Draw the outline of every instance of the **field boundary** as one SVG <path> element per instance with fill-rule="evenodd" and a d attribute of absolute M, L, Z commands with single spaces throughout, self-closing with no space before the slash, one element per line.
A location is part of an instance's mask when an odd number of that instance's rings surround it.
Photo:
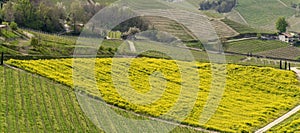
<path fill-rule="evenodd" d="M 300 105 L 299 105 L 287 113 L 277 119 L 270 123 L 266 126 L 256 131 L 255 133 L 262 133 L 267 131 L 273 127 L 279 124 L 285 120 L 286 119 L 290 117 L 296 113 L 300 110 Z"/>

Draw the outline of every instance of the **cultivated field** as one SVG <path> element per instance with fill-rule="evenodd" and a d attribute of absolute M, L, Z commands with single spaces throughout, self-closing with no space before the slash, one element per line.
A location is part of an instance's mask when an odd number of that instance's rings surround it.
<path fill-rule="evenodd" d="M 298 60 L 300 56 L 300 48 L 291 46 L 287 47 L 285 47 L 272 50 L 262 52 L 256 53 L 259 55 L 272 57 L 281 58 L 292 59 L 296 60 L 296 59 Z"/>
<path fill-rule="evenodd" d="M 78 103 L 74 92 L 69 88 L 53 82 L 53 81 L 21 71 L 17 71 L 6 67 L 0 67 L 0 72 L 2 76 L 0 84 L 0 94 L 1 102 L 0 111 L 1 115 L 0 118 L 1 124 L 0 128 L 1 132 L 77 132 L 102 132 L 90 120 L 85 117 Z"/>
<path fill-rule="evenodd" d="M 198 71 L 201 79 L 196 101 L 193 109 L 186 119 L 184 119 L 184 123 L 191 125 L 222 131 L 253 131 L 277 118 L 288 111 L 299 103 L 299 93 L 298 80 L 293 72 L 274 69 L 270 68 L 247 66 L 231 65 L 227 65 L 226 88 L 223 97 L 217 110 L 210 120 L 204 125 L 200 124 L 199 120 L 209 93 L 212 76 L 210 64 L 203 63 L 199 63 L 195 66 L 190 63 L 184 62 L 179 62 L 185 70 Z M 80 66 L 75 66 L 82 74 L 76 72 L 76 78 L 80 79 L 76 85 L 76 89 L 84 89 L 84 91 L 92 95 L 101 96 L 107 103 L 138 113 L 175 121 L 179 119 L 178 115 L 184 113 L 186 108 L 192 99 L 193 93 L 184 93 L 183 103 L 180 103 L 181 107 L 175 114 L 169 112 L 174 105 L 180 91 L 187 91 L 179 89 L 184 80 L 191 81 L 194 77 L 188 71 L 187 74 L 192 76 L 181 79 L 175 61 L 169 60 L 142 58 L 138 59 L 96 59 L 96 71 L 97 87 L 95 88 L 95 83 L 88 78 L 93 75 L 88 66 L 92 59 L 74 59 Z M 61 83 L 74 87 L 72 75 L 72 59 L 62 59 L 60 60 L 42 60 L 30 61 L 10 60 L 7 63 L 31 72 L 36 73 L 54 80 Z M 152 86 L 151 96 L 159 96 L 159 99 L 153 103 L 144 105 L 130 102 L 132 101 L 121 96 L 132 95 L 130 84 L 138 92 L 143 94 L 151 90 Z M 120 87 L 124 95 L 120 95 L 113 84 L 115 81 L 122 84 Z M 138 94 L 136 98 L 140 98 L 139 102 L 154 101 L 146 97 L 139 97 Z M 212 67 L 220 73 L 223 68 L 217 65 Z M 118 75 L 114 81 L 110 75 L 114 73 Z M 163 73 L 163 77 L 156 74 L 157 70 Z M 128 75 L 123 72 L 129 66 Z M 161 78 L 165 79 L 165 83 L 162 87 Z M 165 88 L 163 95 L 159 93 Z M 188 88 L 194 85 L 184 85 Z M 131 62 L 130 67 L 128 62 Z M 148 77 L 151 83 L 148 82 Z"/>

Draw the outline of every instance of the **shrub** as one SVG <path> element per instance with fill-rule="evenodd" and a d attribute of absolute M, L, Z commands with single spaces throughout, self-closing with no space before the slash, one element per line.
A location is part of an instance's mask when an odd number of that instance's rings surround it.
<path fill-rule="evenodd" d="M 13 22 L 12 23 L 11 21 L 10 26 L 12 30 L 17 30 L 18 26 L 17 23 Z"/>
<path fill-rule="evenodd" d="M 36 37 L 32 38 L 31 39 L 31 45 L 34 46 L 34 47 L 39 45 L 39 41 L 38 38 L 34 38 Z"/>

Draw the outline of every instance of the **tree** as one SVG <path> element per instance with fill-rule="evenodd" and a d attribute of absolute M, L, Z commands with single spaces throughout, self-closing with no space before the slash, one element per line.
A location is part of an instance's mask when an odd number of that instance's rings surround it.
<path fill-rule="evenodd" d="M 30 41 L 31 46 L 35 47 L 39 45 L 39 41 L 38 38 L 33 37 L 32 39 L 31 37 L 31 43 Z"/>
<path fill-rule="evenodd" d="M 78 1 L 71 2 L 73 3 L 70 6 L 70 15 L 69 13 L 70 18 L 72 21 L 73 29 L 75 34 L 78 34 L 80 32 L 77 28 L 77 25 L 75 25 L 79 22 L 84 22 L 86 19 L 86 15 L 84 11 L 83 7 L 80 2 L 81 1 L 76 0 Z"/>
<path fill-rule="evenodd" d="M 257 33 L 257 38 L 259 39 L 263 38 L 262 37 L 261 33 Z"/>
<path fill-rule="evenodd" d="M 8 2 L 4 5 L 2 9 L 2 13 L 4 18 L 4 21 L 11 22 L 15 20 L 14 15 L 15 12 L 13 8 L 13 3 L 10 1 Z"/>
<path fill-rule="evenodd" d="M 17 23 L 13 22 L 10 23 L 10 28 L 13 30 L 17 30 L 18 26 Z"/>
<path fill-rule="evenodd" d="M 280 19 L 279 17 L 276 23 L 276 29 L 280 32 L 286 32 L 286 28 L 288 27 L 288 24 L 285 18 L 284 17 L 280 17 Z"/>

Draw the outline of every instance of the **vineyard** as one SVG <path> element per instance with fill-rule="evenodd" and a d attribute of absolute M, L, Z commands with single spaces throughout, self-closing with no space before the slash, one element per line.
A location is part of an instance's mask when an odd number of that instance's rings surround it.
<path fill-rule="evenodd" d="M 259 55 L 273 57 L 280 58 L 284 58 L 298 60 L 300 56 L 300 48 L 291 46 L 287 47 L 286 47 L 270 50 L 257 53 Z"/>
<path fill-rule="evenodd" d="M 1 75 L 4 75 L 0 82 L 1 86 L 0 91 L 1 104 L 0 109 L 1 116 L 0 117 L 1 124 L 0 129 L 3 132 L 66 132 L 70 131 L 72 132 L 76 131 L 83 132 L 101 132 L 93 123 L 86 118 L 81 109 L 76 99 L 75 93 L 69 88 L 59 84 L 54 83 L 54 82 L 47 79 L 24 72 L 11 69 L 4 67 L 0 67 L 0 71 Z"/>
<path fill-rule="evenodd" d="M 225 44 L 225 51 L 227 51 L 239 53 L 244 53 L 246 54 L 252 52 L 252 53 L 256 53 L 265 51 L 272 50 L 280 48 L 288 47 L 288 45 L 290 44 L 279 41 L 275 41 L 257 40 L 244 40 L 242 41 L 232 42 Z"/>
<path fill-rule="evenodd" d="M 181 64 L 184 70 L 189 70 L 186 75 L 194 75 L 189 71 L 198 71 L 201 81 L 197 91 L 198 95 L 194 106 L 188 117 L 182 122 L 190 125 L 197 126 L 220 131 L 247 131 L 252 132 L 272 121 L 288 111 L 300 102 L 294 99 L 299 99 L 299 88 L 296 76 L 293 72 L 261 67 L 231 65 L 227 65 L 226 88 L 219 107 L 208 123 L 203 125 L 199 123 L 205 102 L 207 99 L 212 81 L 211 65 L 206 63 L 197 63 L 195 67 L 192 63 L 160 59 L 138 58 L 136 59 L 96 59 L 96 71 L 97 87 L 93 86 L 96 84 L 90 78 L 94 74 L 90 70 L 89 62 L 93 59 L 79 59 L 41 60 L 21 61 L 23 60 L 10 60 L 6 63 L 46 77 L 69 86 L 74 87 L 71 67 L 77 70 L 81 73 L 74 73 L 77 80 L 75 88 L 80 89 L 94 96 L 100 96 L 108 103 L 138 113 L 175 121 L 180 120 L 176 114 L 184 114 L 188 101 L 192 100 L 193 93 L 187 93 L 183 99 L 184 103 L 180 103 L 182 109 L 175 111 L 178 113 L 165 115 L 171 108 L 174 105 L 180 91 L 180 87 L 184 80 L 191 80 L 196 77 L 191 76 L 181 80 L 178 66 L 175 62 Z M 123 96 L 132 95 L 132 91 L 130 91 L 130 85 L 139 93 L 146 93 L 152 89 L 152 98 L 160 96 L 160 99 L 151 104 L 147 105 L 132 103 L 130 99 L 124 98 Z M 141 100 L 137 103 L 151 101 L 151 98 L 135 96 Z M 160 82 L 161 77 L 166 82 L 164 88 Z M 112 77 L 114 73 L 118 75 L 114 81 Z M 156 75 L 156 72 L 161 72 L 163 76 Z M 122 84 L 122 85 L 113 86 L 115 82 Z M 77 66 L 72 66 L 72 62 L 77 62 Z M 222 67 L 212 66 L 216 69 L 223 69 Z M 119 93 L 120 89 L 126 91 L 122 91 L 122 97 Z M 128 76 L 125 72 L 128 66 Z M 149 77 L 151 84 L 147 82 Z M 194 85 L 188 85 L 185 87 L 191 87 Z M 164 93 L 161 96 L 162 88 Z M 118 90 L 114 87 L 120 87 Z M 127 64 L 131 61 L 131 65 Z M 129 84 L 127 80 L 131 80 Z"/>

